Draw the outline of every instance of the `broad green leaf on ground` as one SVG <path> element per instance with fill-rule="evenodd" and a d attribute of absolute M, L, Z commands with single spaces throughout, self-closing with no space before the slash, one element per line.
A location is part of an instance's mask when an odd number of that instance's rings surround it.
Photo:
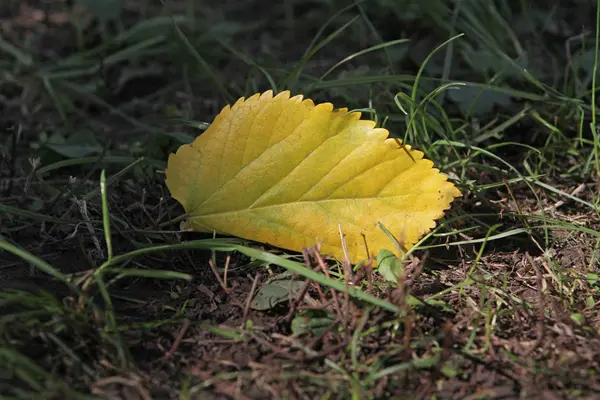
<path fill-rule="evenodd" d="M 401 259 L 398 258 L 395 254 L 388 250 L 383 249 L 379 251 L 377 257 L 377 261 L 378 271 L 386 281 L 397 283 L 399 278 L 403 275 L 404 271 L 404 266 Z"/>
<path fill-rule="evenodd" d="M 186 211 L 187 227 L 199 231 L 232 235 L 296 251 L 321 243 L 322 254 L 331 254 L 340 259 L 345 259 L 340 232 L 343 232 L 348 255 L 352 263 L 358 263 L 368 257 L 366 245 L 373 256 L 382 248 L 395 248 L 388 237 L 378 226 L 378 220 L 408 249 L 424 234 L 431 230 L 460 192 L 418 151 L 389 138 L 387 129 L 375 128 L 375 121 L 361 120 L 359 111 L 348 113 L 347 108 L 336 109 L 329 103 L 316 105 L 309 99 L 283 92 L 274 97 L 272 91 L 266 91 L 224 108 L 208 129 L 191 144 L 181 146 L 176 153 L 170 155 L 166 172 L 166 183 L 173 197 L 181 203 Z"/>
<path fill-rule="evenodd" d="M 101 153 L 103 149 L 102 145 L 97 140 L 93 132 L 86 130 L 81 130 L 75 132 L 67 138 L 66 138 L 60 134 L 55 134 L 50 137 L 48 141 L 44 142 L 44 146 L 65 157 L 70 158 L 79 158 Z"/>
<path fill-rule="evenodd" d="M 262 287 L 252 301 L 250 307 L 257 310 L 267 310 L 282 302 L 289 300 L 290 296 L 294 298 L 304 285 L 304 282 L 296 280 L 275 280 Z"/>

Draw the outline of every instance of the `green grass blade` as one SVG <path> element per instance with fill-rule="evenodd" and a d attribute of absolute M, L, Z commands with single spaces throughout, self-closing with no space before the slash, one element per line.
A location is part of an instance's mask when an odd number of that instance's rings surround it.
<path fill-rule="evenodd" d="M 0 37 L 0 51 L 1 51 L 12 56 L 15 60 L 21 64 L 26 67 L 32 67 L 34 62 L 31 55 L 27 54 L 22 50 Z"/>
<path fill-rule="evenodd" d="M 358 19 L 361 17 L 358 15 L 353 18 L 324 39 L 322 42 L 312 48 L 300 61 L 293 70 L 283 82 L 281 85 L 282 88 L 287 88 L 291 90 L 294 90 L 293 86 L 295 81 L 298 77 L 304 67 L 308 62 L 317 52 L 328 44 L 337 37 L 347 28 Z"/>
<path fill-rule="evenodd" d="M 105 170 L 102 170 L 100 180 L 100 187 L 102 208 L 103 226 L 105 240 L 107 248 L 107 261 L 109 262 L 112 260 L 113 256 L 112 241 L 110 227 L 110 218 L 108 202 L 108 197 L 106 181 L 106 175 Z"/>
<path fill-rule="evenodd" d="M 70 282 L 68 277 L 59 271 L 43 260 L 28 252 L 11 244 L 0 237 L 0 249 L 7 251 L 29 263 L 37 268 L 41 271 L 55 278 L 60 280 L 70 286 L 73 287 Z"/>
<path fill-rule="evenodd" d="M 118 274 L 123 277 L 139 277 L 155 279 L 176 280 L 184 280 L 188 281 L 192 280 L 192 275 L 175 271 L 161 270 L 140 269 L 118 268 L 111 268 L 107 270 L 106 269 L 106 273 L 113 273 Z"/>
<path fill-rule="evenodd" d="M 47 215 L 25 210 L 2 204 L 0 204 L 0 212 L 25 218 L 36 220 L 42 222 L 49 222 L 57 224 L 71 224 L 75 225 L 82 221 L 75 220 L 58 218 L 52 217 Z M 88 222 L 95 223 L 99 221 L 90 221 Z"/>
<path fill-rule="evenodd" d="M 386 310 L 397 313 L 401 311 L 399 307 L 389 302 L 364 292 L 356 288 L 351 286 L 347 288 L 344 282 L 332 279 L 322 274 L 315 272 L 308 268 L 303 264 L 266 252 L 261 251 L 253 248 L 238 245 L 233 247 L 233 249 L 250 257 L 278 265 L 290 271 L 321 284 L 343 292 L 347 289 L 350 296 Z M 424 305 L 421 301 L 409 295 L 406 300 L 408 305 L 415 306 Z"/>
<path fill-rule="evenodd" d="M 406 39 L 397 39 L 399 40 L 394 40 L 376 45 L 360 51 L 352 54 L 346 57 L 340 61 L 335 64 L 320 77 L 319 80 L 323 80 L 330 74 L 343 64 L 360 56 L 368 53 L 382 49 L 385 49 L 392 46 L 399 44 L 407 43 L 410 40 Z"/>
<path fill-rule="evenodd" d="M 234 100 L 234 97 L 229 92 L 225 86 L 222 78 L 218 74 L 194 47 L 187 38 L 177 24 L 172 24 L 178 37 L 191 56 L 196 60 L 201 70 L 209 76 L 216 88 L 220 93 L 224 100 L 231 104 Z"/>

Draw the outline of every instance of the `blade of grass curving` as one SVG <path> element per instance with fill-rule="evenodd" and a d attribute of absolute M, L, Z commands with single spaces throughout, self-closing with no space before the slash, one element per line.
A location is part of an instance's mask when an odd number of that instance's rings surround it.
<path fill-rule="evenodd" d="M 143 247 L 124 254 L 114 256 L 110 262 L 106 261 L 102 265 L 98 267 L 94 274 L 102 274 L 106 268 L 131 259 L 141 255 L 159 252 L 171 251 L 185 249 L 200 249 L 224 251 L 234 251 L 233 246 L 243 242 L 239 239 L 205 239 L 173 244 Z"/>
<path fill-rule="evenodd" d="M 371 75 L 370 76 L 356 77 L 324 81 L 317 81 L 310 85 L 310 90 L 319 89 L 326 89 L 347 86 L 351 86 L 363 84 L 384 83 L 401 84 L 405 82 L 414 82 L 408 87 L 410 91 L 414 86 L 415 75 Z M 482 89 L 496 93 L 499 93 L 526 100 L 543 102 L 546 104 L 560 105 L 566 102 L 586 108 L 584 104 L 581 104 L 581 100 L 562 97 L 549 97 L 545 94 L 537 94 L 521 90 L 517 90 L 509 87 L 490 85 L 489 84 L 466 81 L 459 81 L 467 87 Z M 420 77 L 420 81 L 436 83 L 434 84 L 448 83 L 439 78 L 427 77 Z M 449 82 L 456 82 L 452 80 Z"/>
<path fill-rule="evenodd" d="M 529 219 L 546 222 L 544 223 L 548 224 L 543 228 L 552 229 L 568 229 L 591 235 L 600 238 L 600 232 L 586 227 L 575 224 L 568 223 L 564 221 L 550 219 L 546 219 L 536 218 L 539 216 L 531 215 L 524 215 L 524 217 Z M 552 224 L 549 223 L 552 222 Z"/>
<path fill-rule="evenodd" d="M 347 11 L 355 7 L 366 0 L 358 0 L 342 8 L 334 14 L 323 24 L 321 26 L 311 41 L 309 45 L 305 51 L 303 57 L 307 55 L 316 44 L 318 40 L 321 36 L 327 27 L 336 19 Z"/>
<path fill-rule="evenodd" d="M 516 146 L 525 148 L 534 152 L 541 156 L 543 156 L 542 152 L 538 149 L 530 145 L 518 142 L 510 142 L 506 141 L 508 142 L 504 142 L 492 144 L 488 146 L 488 149 L 494 149 L 503 147 L 508 146 Z M 475 146 L 470 146 L 474 149 L 475 149 Z"/>
<path fill-rule="evenodd" d="M 71 360 L 73 362 L 81 368 L 90 376 L 91 376 L 95 373 L 95 369 L 94 369 L 82 360 L 82 358 L 77 354 L 75 350 L 70 347 L 60 338 L 54 333 L 49 332 L 45 334 L 51 343 L 52 342 L 64 352 Z"/>
<path fill-rule="evenodd" d="M 447 45 L 464 35 L 463 33 L 456 35 L 445 41 L 428 54 L 424 61 L 422 63 L 416 75 L 411 94 L 412 102 L 416 102 L 417 91 L 423 74 L 426 66 L 429 61 L 433 56 L 435 54 Z"/>
<path fill-rule="evenodd" d="M 452 231 L 436 233 L 433 233 L 432 236 L 437 237 L 443 238 L 457 235 L 470 232 L 476 230 L 480 228 L 479 226 L 472 226 L 470 227 L 466 227 L 459 229 L 453 229 Z"/>
<path fill-rule="evenodd" d="M 113 175 L 106 181 L 106 186 L 111 185 L 118 181 L 122 176 L 137 165 L 145 160 L 143 157 L 137 159 L 133 158 L 133 162 L 119 171 Z M 81 200 L 88 201 L 98 194 L 101 190 L 101 185 L 84 195 Z M 113 217 L 114 221 L 121 223 L 125 227 L 130 226 L 126 222 L 116 217 Z M 101 160 L 97 157 L 93 157 L 91 158 L 87 158 L 87 160 L 92 160 L 96 162 L 96 163 Z M 67 216 L 71 209 L 71 208 L 63 214 Z M 69 164 L 62 164 L 59 166 L 64 166 Z M 38 178 L 43 182 L 44 182 L 42 178 Z M 74 207 L 75 202 L 74 204 L 70 207 Z M 46 170 L 42 172 L 49 172 Z"/>
<path fill-rule="evenodd" d="M 539 112 L 535 110 L 531 110 L 530 115 L 533 119 L 541 124 L 545 127 L 551 132 L 557 134 L 561 137 L 562 140 L 567 141 L 569 140 L 566 136 L 559 128 L 552 124 L 544 118 L 541 116 Z"/>
<path fill-rule="evenodd" d="M 308 62 L 317 52 L 328 44 L 353 23 L 361 16 L 359 14 L 353 18 L 324 39 L 324 40 L 317 45 L 310 49 L 302 58 L 298 63 L 294 69 L 284 80 L 280 86 L 289 90 L 294 91 L 294 84 L 304 67 Z"/>
<path fill-rule="evenodd" d="M 0 248 L 26 261 L 37 268 L 41 271 L 63 282 L 75 290 L 77 289 L 70 283 L 68 276 L 63 274 L 59 271 L 43 260 L 32 254 L 22 249 L 11 244 L 0 237 Z"/>
<path fill-rule="evenodd" d="M 569 222 L 559 220 L 544 216 L 527 214 L 507 213 L 501 214 L 505 218 L 526 219 L 546 223 L 542 226 L 533 226 L 526 228 L 518 228 L 490 236 L 487 240 L 517 235 L 525 233 L 529 233 L 531 229 L 543 229 L 548 230 L 555 229 L 572 230 L 600 238 L 600 232 L 584 226 Z M 472 214 L 455 216 L 447 219 L 418 241 L 409 252 L 419 249 L 423 249 L 433 247 L 441 247 L 483 242 L 484 239 L 474 239 L 458 242 L 450 242 L 438 245 L 426 246 L 420 245 L 430 237 L 437 234 L 441 229 L 452 223 L 464 220 L 466 218 L 498 217 L 497 213 L 474 213 Z M 445 236 L 455 235 L 460 232 L 450 232 Z"/>
<path fill-rule="evenodd" d="M 453 140 L 457 140 L 458 139 L 453 137 L 458 133 L 463 132 L 462 138 L 468 141 L 468 135 L 464 131 L 468 124 L 464 120 L 461 125 L 455 126 L 448 115 L 445 108 L 434 98 L 430 98 L 427 104 L 433 106 L 440 117 L 435 116 L 430 113 L 421 112 L 423 124 L 427 124 L 429 126 L 440 136 L 449 140 L 451 135 Z M 435 158 L 429 155 L 431 153 L 430 142 L 427 141 L 425 151 L 430 158 Z M 457 159 L 460 160 L 461 156 L 455 148 L 451 148 L 455 154 Z M 440 123 L 440 119 L 443 124 Z"/>
<path fill-rule="evenodd" d="M 146 124 L 137 120 L 121 110 L 117 107 L 115 107 L 103 99 L 98 96 L 88 92 L 77 84 L 66 80 L 61 80 L 60 85 L 61 89 L 66 91 L 73 95 L 90 102 L 107 110 L 111 113 L 120 117 L 138 129 L 142 130 L 142 131 L 154 134 L 163 134 L 163 131 L 155 126 Z"/>
<path fill-rule="evenodd" d="M 242 61 L 248 65 L 256 69 L 261 72 L 266 79 L 274 93 L 278 93 L 278 89 L 276 84 L 274 80 L 270 74 L 266 70 L 266 69 L 255 62 L 250 58 L 238 51 L 232 46 L 230 44 L 219 38 L 215 38 L 222 46 L 233 54 Z"/>
<path fill-rule="evenodd" d="M 59 97 L 49 79 L 45 77 L 42 78 L 43 85 L 46 91 L 51 98 L 58 113 L 62 121 L 67 121 L 67 114 L 63 104 L 63 100 Z"/>
<path fill-rule="evenodd" d="M 79 165 L 92 164 L 96 163 L 119 164 L 131 164 L 137 161 L 147 163 L 159 169 L 165 169 L 167 165 L 165 161 L 141 157 L 139 158 L 127 156 L 106 156 L 106 155 L 101 158 L 96 156 L 62 160 L 36 169 L 36 176 L 42 176 L 49 172 L 59 169 Z"/>
<path fill-rule="evenodd" d="M 559 195 L 570 199 L 588 207 L 595 211 L 598 211 L 598 207 L 595 205 L 577 197 L 565 192 L 553 187 L 553 186 L 547 184 L 536 179 L 526 178 L 530 180 L 531 182 L 552 192 Z"/>
<path fill-rule="evenodd" d="M 102 62 L 105 68 L 111 67 L 121 62 L 133 60 L 149 53 L 146 50 L 166 41 L 166 37 L 162 35 L 146 39 L 133 45 L 111 54 L 103 59 Z M 153 55 L 157 56 L 160 54 L 155 54 Z"/>
<path fill-rule="evenodd" d="M 159 31 L 161 29 L 170 29 L 174 24 L 178 26 L 183 25 L 189 22 L 188 16 L 172 14 L 168 16 L 161 16 L 146 20 L 143 20 L 134 25 L 129 29 L 118 34 L 114 39 L 115 42 L 121 44 L 131 41 L 139 40 L 136 35 L 143 38 L 148 37 L 148 33 Z"/>
<path fill-rule="evenodd" d="M 381 43 L 384 41 L 382 37 L 375 27 L 364 8 L 364 7 L 357 3 L 357 8 L 359 11 L 365 24 L 375 38 L 377 42 Z M 388 66 L 391 73 L 394 73 L 395 67 L 394 69 L 394 64 L 391 57 L 387 47 L 383 49 L 385 53 L 387 60 Z"/>
<path fill-rule="evenodd" d="M 231 103 L 235 100 L 224 85 L 223 81 L 208 63 L 193 46 L 182 31 L 177 24 L 173 23 L 173 26 L 178 37 L 184 46 L 197 62 L 202 70 L 209 76 L 216 88 L 220 93 L 224 100 L 229 103 Z"/>
<path fill-rule="evenodd" d="M 156 36 L 150 39 L 147 39 L 102 58 L 102 63 L 97 63 L 97 58 L 90 57 L 83 57 L 79 55 L 72 58 L 66 59 L 41 69 L 37 74 L 41 79 L 48 80 L 58 80 L 80 78 L 99 74 L 101 70 L 112 67 L 122 62 L 138 58 L 152 56 L 158 57 L 167 52 L 166 48 L 162 49 L 158 48 L 150 49 L 158 44 L 166 42 L 166 36 Z"/>
<path fill-rule="evenodd" d="M 424 242 L 431 236 L 433 236 L 431 233 L 423 238 L 409 250 L 409 254 L 415 250 L 420 250 L 453 246 L 460 246 L 465 245 L 492 241 L 502 239 L 513 236 L 529 233 L 529 229 L 525 228 L 518 228 L 503 232 L 483 238 L 479 238 L 461 241 L 450 242 L 434 245 L 429 245 L 425 246 L 419 245 Z"/>
<path fill-rule="evenodd" d="M 473 143 L 480 143 L 485 141 L 491 138 L 500 138 L 501 133 L 505 131 L 509 127 L 513 125 L 525 117 L 528 116 L 531 109 L 529 106 L 525 106 L 521 111 L 489 130 L 488 130 L 481 135 L 473 139 Z"/>
<path fill-rule="evenodd" d="M 355 58 L 368 53 L 393 46 L 399 44 L 407 43 L 410 40 L 406 39 L 398 39 L 378 44 L 363 50 L 359 51 L 348 56 L 335 64 L 322 75 L 320 76 L 319 80 L 323 80 L 331 73 L 339 67 L 345 63 Z"/>
<path fill-rule="evenodd" d="M 116 173 L 106 180 L 106 186 L 111 185 L 118 181 L 120 178 L 137 165 L 144 161 L 144 157 L 137 159 Z M 82 197 L 83 200 L 87 201 L 97 195 L 101 191 L 101 187 L 96 187 L 98 188 L 92 190 Z"/>
<path fill-rule="evenodd" d="M 42 391 L 42 384 L 41 380 L 56 380 L 57 378 L 51 373 L 42 368 L 30 359 L 16 350 L 4 347 L 0 347 L 0 360 L 3 360 L 2 365 L 9 367 L 18 378 L 29 385 L 33 390 Z"/>
<path fill-rule="evenodd" d="M 380 229 L 383 231 L 393 244 L 398 252 L 398 254 L 406 255 L 407 254 L 407 250 L 403 245 L 386 227 L 379 221 L 377 223 Z"/>
<path fill-rule="evenodd" d="M 32 219 L 44 222 L 51 222 L 57 224 L 71 224 L 76 225 L 82 221 L 59 218 L 52 217 L 47 215 L 34 212 L 13 207 L 8 205 L 0 204 L 0 212 L 25 218 Z M 89 222 L 95 223 L 98 221 L 90 221 Z"/>
<path fill-rule="evenodd" d="M 416 104 L 417 100 L 418 89 L 420 85 L 421 78 L 425 70 L 425 67 L 429 61 L 436 53 L 455 40 L 465 35 L 461 33 L 461 34 L 456 35 L 445 41 L 440 45 L 430 52 L 420 66 L 414 81 L 411 93 L 411 98 L 413 103 Z M 418 131 L 418 130 L 413 118 L 417 111 L 417 110 L 410 106 L 410 113 L 409 111 L 410 118 L 406 125 L 407 127 L 407 136 L 411 130 L 415 135 Z"/>
<path fill-rule="evenodd" d="M 494 183 L 477 185 L 475 189 L 476 192 L 488 190 L 493 188 L 502 187 L 508 184 L 510 185 L 521 182 L 525 179 L 531 179 L 531 181 L 534 182 L 546 175 L 537 174 L 535 175 L 525 176 L 522 178 L 519 177 L 513 178 L 499 182 Z M 475 167 L 480 164 L 471 164 Z"/>
<path fill-rule="evenodd" d="M 462 13 L 464 22 L 463 27 L 466 32 L 472 37 L 479 39 L 477 45 L 490 51 L 516 70 L 520 71 L 521 75 L 536 87 L 551 96 L 561 96 L 561 94 L 554 88 L 541 82 L 537 79 L 526 69 L 521 66 L 506 53 L 502 49 L 501 40 L 497 38 L 505 35 L 505 40 L 510 40 L 514 46 L 514 52 L 521 57 L 524 55 L 524 50 L 516 35 L 512 29 L 506 29 L 511 27 L 492 5 L 484 10 L 481 5 L 479 11 L 486 13 L 496 24 L 496 31 L 490 30 L 486 23 L 480 22 L 481 16 L 472 10 L 472 6 L 480 4 L 478 2 L 469 2 L 470 7 L 465 7 Z"/>
<path fill-rule="evenodd" d="M 245 246 L 235 245 L 233 249 L 250 257 L 281 266 L 289 271 L 314 281 L 342 292 L 348 291 L 349 295 L 353 297 L 392 312 L 401 312 L 399 307 L 391 303 L 364 292 L 352 286 L 346 287 L 345 283 L 340 281 L 329 278 L 323 274 L 320 274 L 308 268 L 303 264 L 266 252 Z M 406 300 L 408 305 L 415 306 L 424 305 L 421 301 L 412 296 L 408 296 Z M 221 249 L 215 249 L 221 251 Z"/>
<path fill-rule="evenodd" d="M 352 77 L 323 81 L 318 80 L 318 78 L 314 78 L 313 82 L 309 84 L 305 90 L 306 93 L 310 93 L 311 91 L 335 88 L 339 87 L 360 85 L 363 84 L 367 85 L 375 83 L 386 83 L 395 84 L 407 90 L 410 90 L 414 81 L 414 75 L 403 75 L 376 75 L 357 77 Z M 411 83 L 410 85 L 405 82 Z"/>
<path fill-rule="evenodd" d="M 544 226 L 531 226 L 530 229 L 539 229 L 550 230 L 555 229 L 570 230 L 590 235 L 597 238 L 600 238 L 600 231 L 595 230 L 582 225 L 577 224 L 552 218 L 546 216 L 527 214 L 503 213 L 503 217 L 508 217 L 520 219 L 527 219 L 533 221 L 543 222 Z M 466 216 L 460 216 L 449 219 L 447 223 L 461 220 L 462 218 L 469 217 L 497 217 L 497 214 L 487 213 L 470 214 Z M 434 229 L 436 230 L 442 227 L 441 226 Z"/>
<path fill-rule="evenodd" d="M 415 121 L 419 115 L 422 117 L 423 125 L 430 116 L 427 112 L 425 112 L 428 104 L 433 102 L 434 97 L 441 93 L 459 86 L 463 86 L 466 84 L 459 82 L 452 82 L 441 85 L 429 93 L 422 99 L 420 103 L 414 103 L 414 99 L 410 98 L 403 93 L 399 93 L 394 97 L 394 101 L 405 115 L 407 110 L 400 104 L 399 99 L 401 98 L 406 101 L 411 111 L 409 114 L 409 119 L 406 124 L 407 128 L 404 139 L 405 143 L 407 138 L 410 134 L 417 135 L 418 133 L 415 129 Z M 426 145 L 430 145 L 430 138 L 425 128 L 421 133 L 424 133 L 425 139 L 424 141 Z M 448 139 L 442 129 L 435 129 L 443 138 Z M 410 140 L 414 143 L 418 143 L 417 138 L 413 135 Z M 412 125 L 413 129 L 409 129 Z M 455 150 L 456 155 L 458 155 Z"/>
<path fill-rule="evenodd" d="M 97 63 L 91 66 L 83 68 L 74 68 L 66 70 L 59 70 L 58 71 L 41 69 L 37 74 L 42 80 L 47 80 L 51 81 L 58 80 L 74 79 L 96 75 L 98 75 L 102 70 L 102 65 Z"/>
<path fill-rule="evenodd" d="M 63 69 L 72 69 L 76 68 L 80 69 L 84 65 L 89 65 L 89 68 L 93 68 L 98 72 L 98 59 L 105 57 L 108 52 L 116 46 L 122 46 L 131 43 L 135 44 L 147 40 L 149 36 L 156 38 L 160 37 L 165 38 L 165 35 L 157 35 L 156 32 L 162 29 L 168 34 L 174 22 L 178 25 L 187 22 L 187 18 L 183 16 L 165 16 L 139 22 L 129 29 L 118 34 L 111 41 L 103 43 L 91 49 L 78 52 L 65 58 L 56 61 L 40 70 L 40 74 L 48 74 L 59 73 Z M 88 75 L 93 70 L 90 71 L 83 75 Z"/>
<path fill-rule="evenodd" d="M 29 68 L 33 66 L 34 62 L 33 57 L 9 42 L 0 37 L 0 51 L 1 51 L 10 55 L 18 62 L 24 66 Z"/>
<path fill-rule="evenodd" d="M 358 0 L 342 8 L 334 14 L 323 24 L 321 26 L 311 41 L 304 53 L 299 64 L 297 66 L 295 70 L 286 78 L 281 86 L 284 87 L 289 81 L 293 79 L 297 79 L 306 63 L 312 56 L 308 56 L 313 50 L 316 46 L 318 40 L 324 32 L 327 27 L 336 19 L 341 15 L 347 11 L 355 7 L 366 0 Z M 300 65 L 305 58 L 306 60 L 303 65 Z"/>
<path fill-rule="evenodd" d="M 265 252 L 248 247 L 239 245 L 240 240 L 232 239 L 206 239 L 174 244 L 149 247 L 135 250 L 125 254 L 115 256 L 111 261 L 103 263 L 93 274 L 98 275 L 104 272 L 106 268 L 116 264 L 144 254 L 185 249 L 204 249 L 224 252 L 237 251 L 251 257 L 275 264 L 314 281 L 337 290 L 342 291 L 346 290 L 345 284 L 315 272 L 300 263 Z M 398 312 L 400 309 L 396 306 L 384 300 L 378 298 L 353 287 L 349 287 L 348 290 L 350 295 L 364 301 L 392 312 Z M 416 306 L 424 304 L 414 297 L 407 298 L 407 304 Z"/>
<path fill-rule="evenodd" d="M 442 80 L 447 81 L 450 76 L 450 72 L 452 65 L 454 50 L 454 43 L 453 41 L 448 44 L 446 53 L 444 57 L 443 67 L 442 72 Z M 451 22 L 450 23 L 450 37 L 456 35 L 456 28 L 458 17 L 460 13 L 462 2 L 462 0 L 457 0 L 453 9 Z M 444 104 L 446 92 L 442 92 L 440 98 L 440 104 Z"/>

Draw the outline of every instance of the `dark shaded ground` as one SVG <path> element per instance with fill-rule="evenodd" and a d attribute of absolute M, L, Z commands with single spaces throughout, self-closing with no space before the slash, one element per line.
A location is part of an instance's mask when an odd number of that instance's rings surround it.
<path fill-rule="evenodd" d="M 185 250 L 143 255 L 125 263 L 122 267 L 185 272 L 193 276 L 192 282 L 133 276 L 110 283 L 112 310 L 93 284 L 82 296 L 6 251 L 0 251 L 0 393 L 17 398 L 84 398 L 84 393 L 111 399 L 202 399 L 427 398 L 512 399 L 597 398 L 600 394 L 600 323 L 597 249 L 599 218 L 595 207 L 597 173 L 578 169 L 593 151 L 591 136 L 586 133 L 584 146 L 577 144 L 579 116 L 572 103 L 517 99 L 506 104 L 494 97 L 493 107 L 478 116 L 460 114 L 464 104 L 457 100 L 445 103 L 452 119 L 472 126 L 511 119 L 526 103 L 562 133 L 552 136 L 532 116 L 501 131 L 505 136 L 478 140 L 489 130 L 447 131 L 451 138 L 483 146 L 515 141 L 537 147 L 544 157 L 514 147 L 489 149 L 525 174 L 524 161 L 556 191 L 511 181 L 514 171 L 496 160 L 475 158 L 471 149 L 460 154 L 460 164 L 443 152 L 432 151 L 448 172 L 460 177 L 464 196 L 449 216 L 458 218 L 453 229 L 468 229 L 447 239 L 464 244 L 418 251 L 399 288 L 389 288 L 376 273 L 374 286 L 358 274 L 356 285 L 405 309 L 398 316 L 308 281 L 305 295 L 262 312 L 249 307 L 249 301 L 281 268 L 234 254 L 216 256 L 216 272 L 222 277 L 228 263 L 227 288 L 222 287 L 209 265 L 211 251 Z M 2 57 L 0 172 L 0 238 L 39 257 L 64 274 L 73 274 L 78 284 L 106 260 L 99 189 L 100 169 L 107 168 L 115 255 L 152 245 L 206 237 L 176 231 L 177 226 L 166 223 L 183 212 L 167 193 L 162 172 L 167 155 L 197 131 L 167 118 L 208 121 L 230 100 L 267 88 L 266 79 L 225 48 L 223 41 L 272 72 L 277 81 L 296 65 L 315 34 L 341 6 L 341 2 L 290 3 L 281 7 L 249 2 L 198 3 L 192 11 L 182 2 L 170 2 L 165 8 L 126 0 L 119 20 L 103 25 L 87 11 L 72 8 L 64 2 L 8 2 L 0 6 L 2 38 L 33 56 L 31 64 L 15 55 Z M 343 13 L 324 34 L 331 34 L 356 15 L 368 16 L 360 27 L 350 30 L 307 63 L 305 74 L 292 88 L 319 100 L 326 99 L 353 107 L 368 107 L 370 99 L 392 128 L 405 126 L 392 98 L 403 85 L 382 80 L 367 86 L 348 84 L 327 89 L 311 86 L 312 80 L 348 54 L 376 44 L 369 22 L 385 41 L 410 37 L 409 55 L 374 52 L 351 61 L 334 79 L 390 74 L 415 74 L 422 57 L 451 35 L 436 17 L 408 1 L 403 16 L 391 11 L 399 9 L 382 1 Z M 556 3 L 555 13 L 543 14 L 539 5 L 529 5 L 540 29 L 521 40 L 551 61 L 534 63 L 531 73 L 544 82 L 566 90 L 581 82 L 552 74 L 572 63 L 560 57 L 568 38 L 593 25 L 593 8 L 576 1 Z M 460 59 L 451 78 L 488 83 L 492 76 Z M 160 23 L 159 15 L 179 17 L 194 11 L 196 25 L 180 24 L 189 47 L 168 18 Z M 426 307 L 408 307 L 405 302 L 408 294 L 438 302 Z M 145 20 L 160 26 L 135 34 L 127 29 Z M 533 93 L 528 84 L 513 78 L 501 85 Z M 505 236 L 479 242 L 497 222 Z M 564 96 L 586 104 L 585 90 L 574 90 Z M 440 76 L 443 58 L 425 75 Z M 76 17 L 82 33 L 78 46 L 77 30 L 67 19 Z M 589 205 L 556 194 L 557 190 L 577 197 Z M 266 11 L 259 17 L 248 18 L 261 5 Z M 445 237 L 435 237 L 427 245 L 444 243 Z M 146 161 L 126 167 L 143 155 Z M 424 81 L 425 92 L 436 86 Z M 74 159 L 73 165 L 55 164 Z"/>

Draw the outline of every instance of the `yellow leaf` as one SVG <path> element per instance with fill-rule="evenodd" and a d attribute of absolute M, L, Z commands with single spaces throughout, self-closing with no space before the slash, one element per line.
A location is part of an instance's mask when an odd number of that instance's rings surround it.
<path fill-rule="evenodd" d="M 330 102 L 316 105 L 310 100 L 284 92 L 274 97 L 271 91 L 238 100 L 232 107 L 225 107 L 206 131 L 191 144 L 181 146 L 176 153 L 169 156 L 166 183 L 174 198 L 182 204 L 186 212 L 188 229 L 231 235 L 297 251 L 320 243 L 322 253 L 331 254 L 341 260 L 345 259 L 340 233 L 341 226 L 351 263 L 357 263 L 367 258 L 366 243 L 372 257 L 382 248 L 394 248 L 394 245 L 378 225 L 379 220 L 408 249 L 423 235 L 435 227 L 435 220 L 441 218 L 459 192 L 434 166 L 430 160 L 423 159 L 423 153 L 388 137 L 387 129 L 375 128 L 374 121 L 362 120 L 359 112 L 348 113 L 346 108 L 335 110 Z"/>

